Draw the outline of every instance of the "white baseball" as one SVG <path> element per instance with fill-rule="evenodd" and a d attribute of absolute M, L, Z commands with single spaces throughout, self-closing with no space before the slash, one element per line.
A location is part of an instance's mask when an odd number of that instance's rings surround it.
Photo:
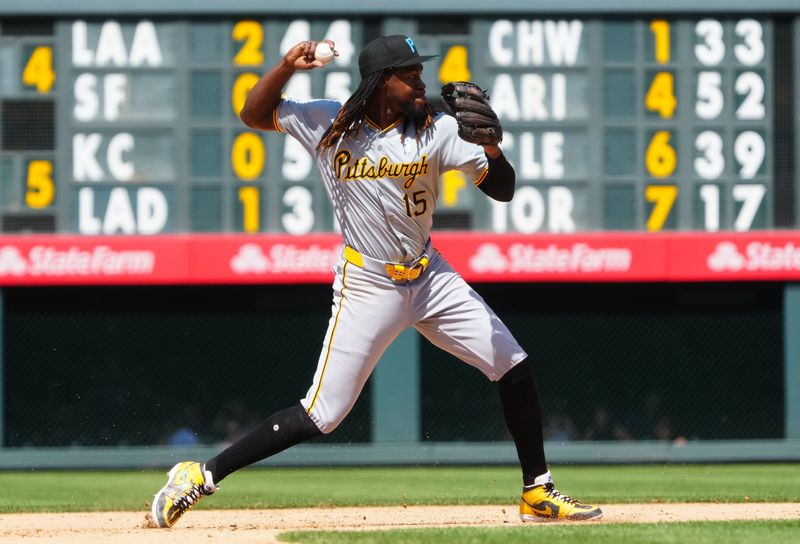
<path fill-rule="evenodd" d="M 326 64 L 333 60 L 335 55 L 330 45 L 326 42 L 318 42 L 315 51 L 315 59 L 325 64 Z"/>

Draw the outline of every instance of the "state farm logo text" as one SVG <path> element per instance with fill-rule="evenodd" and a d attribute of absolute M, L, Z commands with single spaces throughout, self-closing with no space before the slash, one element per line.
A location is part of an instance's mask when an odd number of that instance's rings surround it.
<path fill-rule="evenodd" d="M 240 247 L 238 253 L 230 259 L 230 269 L 237 274 L 292 273 L 330 273 L 332 268 L 339 258 L 342 249 L 338 246 L 329 248 L 312 245 L 307 248 L 300 248 L 291 244 L 277 244 L 269 248 L 269 253 L 265 254 L 263 249 L 259 244 L 247 243 Z"/>
<path fill-rule="evenodd" d="M 0 246 L 0 276 L 47 276 L 51 277 L 68 276 L 106 276 L 147 275 L 153 272 L 155 265 L 155 254 L 150 251 L 118 251 L 106 246 L 99 246 L 88 249 L 82 249 L 75 246 L 64 249 L 42 245 L 33 246 L 26 254 L 15 245 Z"/>
<path fill-rule="evenodd" d="M 632 262 L 632 251 L 627 248 L 594 248 L 584 243 L 578 243 L 562 247 L 552 243 L 545 247 L 537 247 L 532 244 L 515 243 L 509 246 L 508 250 L 504 252 L 496 243 L 484 243 L 478 247 L 476 252 L 469 260 L 469 267 L 476 273 L 538 273 L 571 272 L 584 273 L 607 272 L 626 272 L 630 270 Z"/>
<path fill-rule="evenodd" d="M 736 243 L 728 241 L 718 243 L 713 253 L 707 257 L 707 267 L 714 272 L 765 271 L 795 271 L 800 270 L 800 248 L 791 242 L 782 245 L 774 245 L 768 242 L 750 242 L 745 248 L 744 254 L 740 252 Z"/>

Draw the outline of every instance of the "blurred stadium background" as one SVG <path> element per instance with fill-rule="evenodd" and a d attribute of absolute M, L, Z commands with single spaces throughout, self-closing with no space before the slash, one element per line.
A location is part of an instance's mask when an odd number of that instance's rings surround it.
<path fill-rule="evenodd" d="M 800 448 L 800 173 L 797 169 L 800 83 L 800 11 L 793 1 L 678 3 L 657 7 L 648 2 L 538 2 L 534 11 L 523 1 L 473 6 L 455 18 L 447 2 L 344 4 L 333 15 L 321 1 L 300 12 L 266 1 L 135 3 L 58 2 L 0 3 L 0 468 L 115 467 L 167 466 L 186 454 L 204 459 L 273 412 L 298 401 L 309 385 L 330 314 L 329 263 L 338 239 L 318 176 L 307 155 L 279 134 L 251 134 L 235 118 L 245 92 L 289 43 L 332 36 L 343 53 L 336 65 L 297 79 L 291 95 L 343 98 L 358 84 L 357 54 L 362 44 L 381 34 L 405 33 L 438 57 L 424 72 L 431 100 L 444 80 L 471 79 L 489 87 L 505 125 L 507 152 L 518 168 L 517 205 L 495 207 L 458 177 L 444 176 L 433 241 L 496 310 L 533 358 L 543 401 L 550 463 L 799 460 Z M 274 457 L 267 464 L 419 464 L 510 463 L 516 460 L 492 382 L 408 331 L 389 349 L 347 421 L 334 434 Z"/>

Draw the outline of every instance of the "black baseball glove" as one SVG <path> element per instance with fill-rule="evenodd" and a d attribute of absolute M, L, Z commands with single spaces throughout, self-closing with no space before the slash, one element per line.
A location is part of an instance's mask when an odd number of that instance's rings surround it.
<path fill-rule="evenodd" d="M 496 145 L 502 141 L 502 127 L 496 114 L 488 103 L 488 95 L 481 87 L 474 83 L 461 81 L 449 83 L 443 86 L 441 93 L 444 103 L 444 111 L 455 118 L 458 124 L 458 134 L 465 141 L 480 145 Z"/>

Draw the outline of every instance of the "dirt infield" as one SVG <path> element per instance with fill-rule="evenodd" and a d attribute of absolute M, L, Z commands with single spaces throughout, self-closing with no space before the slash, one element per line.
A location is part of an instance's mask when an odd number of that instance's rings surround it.
<path fill-rule="evenodd" d="M 250 510 L 200 510 L 191 512 L 173 529 L 152 529 L 146 527 L 144 512 L 67 513 L 63 514 L 0 514 L 0 543 L 115 544 L 159 544 L 177 541 L 232 544 L 255 543 L 275 543 L 277 534 L 289 530 L 377 530 L 439 526 L 507 526 L 520 524 L 515 506 L 431 506 Z M 800 519 L 800 503 L 702 504 L 632 504 L 604 505 L 603 520 L 588 523 L 632 523 L 677 522 L 701 520 L 718 521 L 744 519 Z"/>

